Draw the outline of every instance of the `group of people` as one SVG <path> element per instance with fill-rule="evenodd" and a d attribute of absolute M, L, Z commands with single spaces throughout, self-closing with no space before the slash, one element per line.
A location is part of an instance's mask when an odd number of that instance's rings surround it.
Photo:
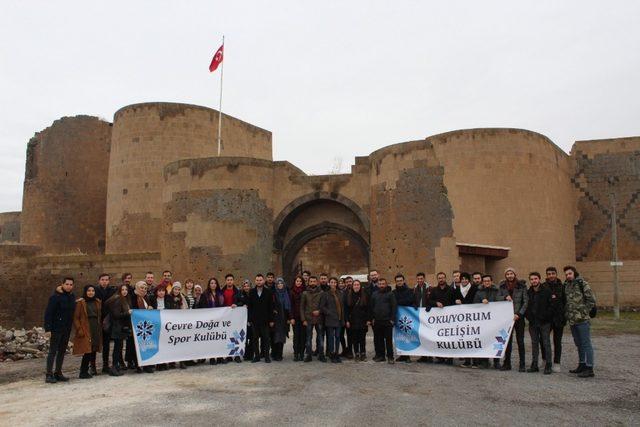
<path fill-rule="evenodd" d="M 260 362 L 282 361 L 285 341 L 292 334 L 294 361 L 311 362 L 314 357 L 321 362 L 341 363 L 344 357 L 358 362 L 367 360 L 366 335 L 371 326 L 374 338 L 374 362 L 412 362 L 409 356 L 394 357 L 393 332 L 398 306 L 432 309 L 458 304 L 491 303 L 497 301 L 513 301 L 514 327 L 502 361 L 495 359 L 492 364 L 496 369 L 511 370 L 513 335 L 518 346 L 519 372 L 538 372 L 540 354 L 544 363 L 543 372 L 547 374 L 560 371 L 563 329 L 568 321 L 579 355 L 579 366 L 570 372 L 582 377 L 593 377 L 593 351 L 590 335 L 590 320 L 595 310 L 595 300 L 592 290 L 572 265 L 563 269 L 565 281 L 560 280 L 556 268 L 547 267 L 544 280 L 538 272 L 529 273 L 528 282 L 518 278 L 515 269 L 507 267 L 503 279 L 497 286 L 489 274 L 454 271 L 452 281 L 442 271 L 436 275 L 437 283 L 430 286 L 424 273 L 416 273 L 414 286 L 410 287 L 402 273 L 395 274 L 393 288 L 375 269 L 370 272 L 366 282 L 349 277 L 339 278 L 323 273 L 316 277 L 306 270 L 288 286 L 272 273 L 256 275 L 253 284 L 247 278 L 237 287 L 234 274 L 227 274 L 222 285 L 214 276 L 203 286 L 187 279 L 184 284 L 173 280 L 171 271 L 164 271 L 158 285 L 153 272 L 147 272 L 144 279 L 133 284 L 131 273 L 124 273 L 118 285 L 112 287 L 110 274 L 100 274 L 97 284 L 86 285 L 79 300 L 73 295 L 74 279 L 67 276 L 50 297 L 45 314 L 45 330 L 50 336 L 50 347 L 46 367 L 46 383 L 68 382 L 61 369 L 73 328 L 73 354 L 82 356 L 79 378 L 87 379 L 100 374 L 96 365 L 96 353 L 102 353 L 102 373 L 120 377 L 126 369 L 149 373 L 177 367 L 175 363 L 138 367 L 130 317 L 132 309 L 191 309 L 246 306 L 248 311 L 246 348 L 243 357 L 209 359 L 210 364 L 247 361 Z M 532 362 L 528 369 L 525 364 L 525 318 L 528 322 L 532 348 Z M 465 359 L 459 366 L 471 368 L 489 368 L 489 359 Z M 453 364 L 453 359 L 420 357 L 417 362 Z M 181 370 L 206 360 L 179 361 L 177 365 Z"/>

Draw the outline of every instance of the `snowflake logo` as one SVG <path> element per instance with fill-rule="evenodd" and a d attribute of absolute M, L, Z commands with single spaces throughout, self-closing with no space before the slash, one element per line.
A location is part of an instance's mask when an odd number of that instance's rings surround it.
<path fill-rule="evenodd" d="M 143 341 L 147 341 L 152 335 L 154 330 L 154 325 L 146 320 L 137 323 L 136 328 L 136 336 L 141 338 Z"/>
<path fill-rule="evenodd" d="M 493 345 L 493 350 L 497 351 L 496 352 L 496 357 L 501 357 L 503 351 L 507 343 L 507 341 L 509 337 L 509 332 L 508 332 L 503 329 L 499 332 L 500 335 L 495 337 L 496 341 Z"/>
<path fill-rule="evenodd" d="M 412 326 L 413 322 L 410 318 L 405 315 L 399 319 L 398 326 L 400 330 L 404 333 L 408 333 L 412 330 Z"/>
<path fill-rule="evenodd" d="M 243 328 L 240 332 L 236 331 L 233 332 L 232 336 L 227 344 L 227 349 L 230 350 L 229 356 L 244 356 L 244 348 L 239 348 L 246 339 L 246 334 Z"/>

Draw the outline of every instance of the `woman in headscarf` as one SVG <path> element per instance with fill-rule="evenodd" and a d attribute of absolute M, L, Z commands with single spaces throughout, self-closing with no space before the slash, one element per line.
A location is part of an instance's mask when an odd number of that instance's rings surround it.
<path fill-rule="evenodd" d="M 73 342 L 73 354 L 82 356 L 79 378 L 84 379 L 88 379 L 97 374 L 96 365 L 96 352 L 101 352 L 102 348 L 101 303 L 95 296 L 95 285 L 88 285 L 84 287 L 83 297 L 77 300 L 73 320 L 73 324 L 75 328 L 75 336 Z"/>
<path fill-rule="evenodd" d="M 272 345 L 273 351 L 273 361 L 283 361 L 283 347 L 288 336 L 289 329 L 289 325 L 293 316 L 292 316 L 290 299 L 288 291 L 282 278 L 277 278 L 273 297 L 274 301 L 274 314 L 273 341 Z"/>
<path fill-rule="evenodd" d="M 147 286 L 146 281 L 139 281 L 135 283 L 131 296 L 131 309 L 141 309 L 139 310 L 154 309 L 148 297 Z M 125 354 L 129 368 L 130 369 L 135 368 L 138 373 L 146 372 L 150 374 L 154 372 L 153 366 L 147 366 L 143 368 L 139 367 L 137 363 L 137 356 L 136 358 L 133 334 L 130 334 L 127 338 L 127 348 Z"/>
<path fill-rule="evenodd" d="M 202 308 L 206 308 L 206 299 L 203 294 L 203 289 L 201 285 L 199 284 L 195 284 L 194 287 L 194 309 Z"/>
<path fill-rule="evenodd" d="M 180 282 L 176 281 L 173 285 L 167 301 L 167 309 L 188 309 L 187 301 L 182 293 L 182 286 Z M 179 369 L 186 369 L 186 365 L 184 361 L 179 361 Z M 173 369 L 175 367 L 175 363 L 170 363 L 169 367 Z"/>
<path fill-rule="evenodd" d="M 109 375 L 114 376 L 122 376 L 121 368 L 125 367 L 122 355 L 123 345 L 123 340 L 127 338 L 131 332 L 130 321 L 130 300 L 128 296 L 128 287 L 125 283 L 119 286 L 117 293 L 107 300 L 106 305 L 110 315 L 111 321 L 111 337 L 114 343 L 112 362 L 112 367 L 110 368 Z"/>

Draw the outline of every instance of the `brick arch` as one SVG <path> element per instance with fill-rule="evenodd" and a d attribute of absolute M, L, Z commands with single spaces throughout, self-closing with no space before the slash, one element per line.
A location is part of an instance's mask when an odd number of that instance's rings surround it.
<path fill-rule="evenodd" d="M 363 237 L 360 233 L 344 225 L 328 221 L 324 221 L 315 225 L 309 227 L 301 231 L 291 238 L 287 244 L 283 249 L 282 266 L 282 271 L 288 284 L 291 278 L 293 263 L 298 253 L 306 243 L 316 238 L 330 233 L 342 235 L 353 241 L 361 252 L 368 265 L 369 263 L 369 241 Z"/>
<path fill-rule="evenodd" d="M 339 203 L 353 212 L 359 219 L 367 235 L 366 241 L 368 242 L 368 236 L 370 228 L 368 217 L 360 206 L 352 200 L 340 194 L 323 191 L 317 191 L 297 198 L 285 206 L 275 219 L 274 224 L 274 250 L 279 251 L 283 250 L 284 237 L 290 224 L 305 208 L 312 204 L 329 201 Z"/>

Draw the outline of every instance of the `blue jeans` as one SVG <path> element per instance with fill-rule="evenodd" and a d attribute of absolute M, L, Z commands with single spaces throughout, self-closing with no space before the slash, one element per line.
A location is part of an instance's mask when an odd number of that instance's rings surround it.
<path fill-rule="evenodd" d="M 326 327 L 327 338 L 327 342 L 328 350 L 329 354 L 337 353 L 340 345 L 341 327 L 339 326 L 337 327 Z"/>
<path fill-rule="evenodd" d="M 575 345 L 578 347 L 579 362 L 584 364 L 588 367 L 592 368 L 594 365 L 594 354 L 590 334 L 590 323 L 587 321 L 570 326 Z"/>
<path fill-rule="evenodd" d="M 316 346 L 319 356 L 324 354 L 323 341 L 324 329 L 322 324 L 313 324 L 308 321 L 306 328 L 306 351 L 307 355 L 312 356 L 312 345 L 313 331 L 315 328 L 316 334 Z"/>

